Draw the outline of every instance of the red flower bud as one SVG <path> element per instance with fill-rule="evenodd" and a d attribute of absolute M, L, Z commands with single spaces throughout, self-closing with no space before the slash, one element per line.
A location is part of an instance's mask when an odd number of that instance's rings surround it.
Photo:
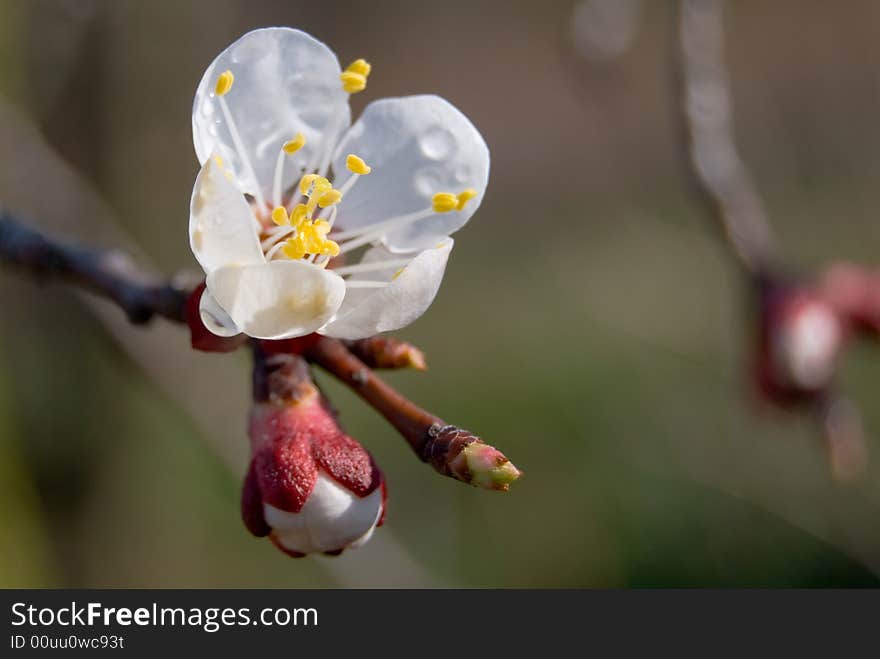
<path fill-rule="evenodd" d="M 269 536 L 273 543 L 289 555 L 297 557 L 316 552 L 337 554 L 349 547 L 361 546 L 383 521 L 386 493 L 383 477 L 369 453 L 357 442 L 342 431 L 326 402 L 311 382 L 300 382 L 295 388 L 268 387 L 268 398 L 256 402 L 251 415 L 249 431 L 252 450 L 252 459 L 242 492 L 242 516 L 246 527 L 256 536 Z"/>
<path fill-rule="evenodd" d="M 758 372 L 758 381 L 763 393 L 775 401 L 784 403 L 813 398 L 825 392 L 834 374 L 837 359 L 844 340 L 845 328 L 834 308 L 821 296 L 810 289 L 781 287 L 766 293 L 762 307 Z"/>

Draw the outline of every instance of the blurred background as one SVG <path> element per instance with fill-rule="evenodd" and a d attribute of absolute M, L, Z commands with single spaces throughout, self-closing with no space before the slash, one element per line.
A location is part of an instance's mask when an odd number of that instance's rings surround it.
<path fill-rule="evenodd" d="M 8 587 L 273 587 L 452 586 L 479 587 L 880 586 L 880 352 L 866 345 L 847 352 L 841 382 L 863 408 L 874 458 L 863 481 L 843 486 L 831 480 L 813 419 L 757 406 L 746 372 L 750 332 L 743 278 L 683 181 L 671 84 L 669 3 L 496 0 L 325 2 L 271 1 L 0 0 L 0 201 L 43 228 L 95 244 L 124 246 L 164 273 L 197 270 L 185 237 L 189 197 L 198 166 L 191 145 L 190 103 L 203 71 L 217 53 L 248 29 L 271 25 L 297 26 L 329 44 L 344 64 L 360 56 L 374 63 L 368 91 L 353 98 L 356 113 L 371 99 L 436 91 L 462 109 L 481 130 L 493 153 L 492 176 L 483 207 L 457 240 L 444 285 L 430 312 L 398 335 L 427 352 L 429 373 L 387 373 L 387 379 L 420 405 L 498 445 L 526 474 L 508 495 L 479 491 L 438 476 L 419 461 L 378 415 L 340 385 L 322 377 L 347 429 L 371 450 L 386 473 L 391 494 L 387 523 L 366 547 L 335 558 L 292 560 L 246 532 L 239 518 L 239 488 L 247 457 L 248 355 L 192 354 L 185 330 L 160 321 L 146 328 L 129 328 L 118 310 L 55 283 L 42 287 L 7 269 L 0 279 L 0 585 Z M 818 0 L 728 2 L 727 43 L 740 148 L 755 177 L 788 264 L 806 270 L 838 257 L 880 263 L 880 5 L 870 0 L 830 3 Z"/>

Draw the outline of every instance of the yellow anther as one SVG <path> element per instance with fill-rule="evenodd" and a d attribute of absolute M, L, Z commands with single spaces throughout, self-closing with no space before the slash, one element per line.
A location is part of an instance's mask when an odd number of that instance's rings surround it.
<path fill-rule="evenodd" d="M 331 240 L 325 240 L 321 252 L 322 255 L 328 255 L 332 257 L 338 256 L 340 252 L 340 248 L 338 244 Z"/>
<path fill-rule="evenodd" d="M 317 174 L 305 174 L 301 179 L 299 186 L 300 193 L 304 195 L 309 194 L 309 191 L 313 183 L 319 178 Z"/>
<path fill-rule="evenodd" d="M 331 189 L 320 197 L 317 204 L 323 209 L 336 204 L 341 200 L 342 196 L 339 190 L 335 189 Z"/>
<path fill-rule="evenodd" d="M 332 190 L 332 186 L 326 178 L 322 177 L 316 177 L 312 184 L 310 191 L 306 193 L 309 198 L 307 205 L 307 217 L 311 218 L 320 201 L 324 196 L 324 195 Z"/>
<path fill-rule="evenodd" d="M 307 213 L 307 206 L 304 204 L 297 204 L 293 209 L 290 215 L 290 224 L 297 227 L 306 219 Z"/>
<path fill-rule="evenodd" d="M 346 71 L 356 73 L 366 78 L 370 75 L 372 66 L 363 58 L 359 58 L 350 64 L 346 69 Z"/>
<path fill-rule="evenodd" d="M 219 155 L 215 155 L 213 159 L 217 166 L 222 167 L 224 163 L 223 158 Z"/>
<path fill-rule="evenodd" d="M 305 136 L 301 133 L 297 133 L 295 137 L 287 142 L 282 147 L 285 153 L 290 154 L 296 153 L 298 151 L 305 145 L 306 141 Z"/>
<path fill-rule="evenodd" d="M 468 188 L 457 195 L 457 201 L 456 210 L 462 210 L 466 205 L 469 200 L 477 196 L 477 191 L 471 188 Z"/>
<path fill-rule="evenodd" d="M 215 87 L 215 94 L 218 96 L 223 96 L 229 92 L 233 85 L 234 77 L 230 70 L 227 70 L 218 77 Z"/>
<path fill-rule="evenodd" d="M 367 81 L 366 76 L 352 71 L 345 71 L 340 76 L 340 80 L 342 81 L 344 91 L 350 94 L 356 93 L 365 90 Z"/>
<path fill-rule="evenodd" d="M 432 208 L 434 212 L 443 213 L 457 209 L 458 205 L 458 196 L 452 193 L 440 192 L 432 196 Z"/>
<path fill-rule="evenodd" d="M 287 225 L 289 221 L 288 215 L 285 207 L 281 206 L 276 206 L 273 210 L 271 214 L 271 218 L 274 223 L 279 226 Z"/>
<path fill-rule="evenodd" d="M 328 221 L 322 219 L 318 219 L 313 223 L 313 227 L 315 232 L 323 236 L 330 232 L 331 227 Z"/>
<path fill-rule="evenodd" d="M 346 159 L 346 165 L 350 172 L 360 175 L 368 175 L 371 171 L 371 167 L 367 165 L 363 159 L 353 154 L 349 154 Z"/>
<path fill-rule="evenodd" d="M 297 236 L 286 241 L 281 251 L 289 258 L 294 260 L 303 258 L 307 253 L 306 245 L 302 235 L 297 233 Z"/>

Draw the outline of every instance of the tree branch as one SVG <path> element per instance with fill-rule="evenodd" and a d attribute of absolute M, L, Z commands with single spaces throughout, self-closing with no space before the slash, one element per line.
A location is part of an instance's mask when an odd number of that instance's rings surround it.
<path fill-rule="evenodd" d="M 728 73 L 723 58 L 724 34 L 722 0 L 681 0 L 677 3 L 676 60 L 675 72 L 678 85 L 678 114 L 681 120 L 681 145 L 690 178 L 711 215 L 716 218 L 732 251 L 745 268 L 753 275 L 763 274 L 767 269 L 773 248 L 773 238 L 760 197 L 749 173 L 736 148 L 732 121 L 733 113 Z"/>
<path fill-rule="evenodd" d="M 184 310 L 188 292 L 167 283 L 160 282 L 138 269 L 126 253 L 115 250 L 97 250 L 54 240 L 18 221 L 7 210 L 0 210 L 0 261 L 22 268 L 40 279 L 57 278 L 89 290 L 114 302 L 125 312 L 131 323 L 138 324 L 147 323 L 155 314 L 176 322 L 185 322 Z"/>
<path fill-rule="evenodd" d="M 382 415 L 404 438 L 419 458 L 433 467 L 437 472 L 477 486 L 506 491 L 510 483 L 519 477 L 520 473 L 503 454 L 487 444 L 470 432 L 447 423 L 438 417 L 422 409 L 404 397 L 377 376 L 339 340 L 323 337 L 304 353 L 306 358 L 322 367 L 348 386 Z"/>

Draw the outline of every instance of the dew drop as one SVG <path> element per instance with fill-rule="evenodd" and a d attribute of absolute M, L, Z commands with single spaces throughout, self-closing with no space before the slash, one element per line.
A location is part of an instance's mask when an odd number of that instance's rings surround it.
<path fill-rule="evenodd" d="M 426 196 L 430 196 L 439 191 L 441 191 L 443 179 L 442 175 L 433 168 L 424 168 L 415 173 L 414 179 L 414 183 L 418 192 Z"/>
<path fill-rule="evenodd" d="M 435 126 L 427 130 L 419 139 L 419 143 L 422 151 L 425 156 L 431 159 L 436 160 L 444 159 L 452 153 L 456 146 L 454 137 L 449 130 L 441 126 Z"/>
<path fill-rule="evenodd" d="M 456 169 L 454 175 L 456 182 L 464 184 L 468 182 L 471 177 L 471 169 L 469 165 L 462 165 Z"/>

